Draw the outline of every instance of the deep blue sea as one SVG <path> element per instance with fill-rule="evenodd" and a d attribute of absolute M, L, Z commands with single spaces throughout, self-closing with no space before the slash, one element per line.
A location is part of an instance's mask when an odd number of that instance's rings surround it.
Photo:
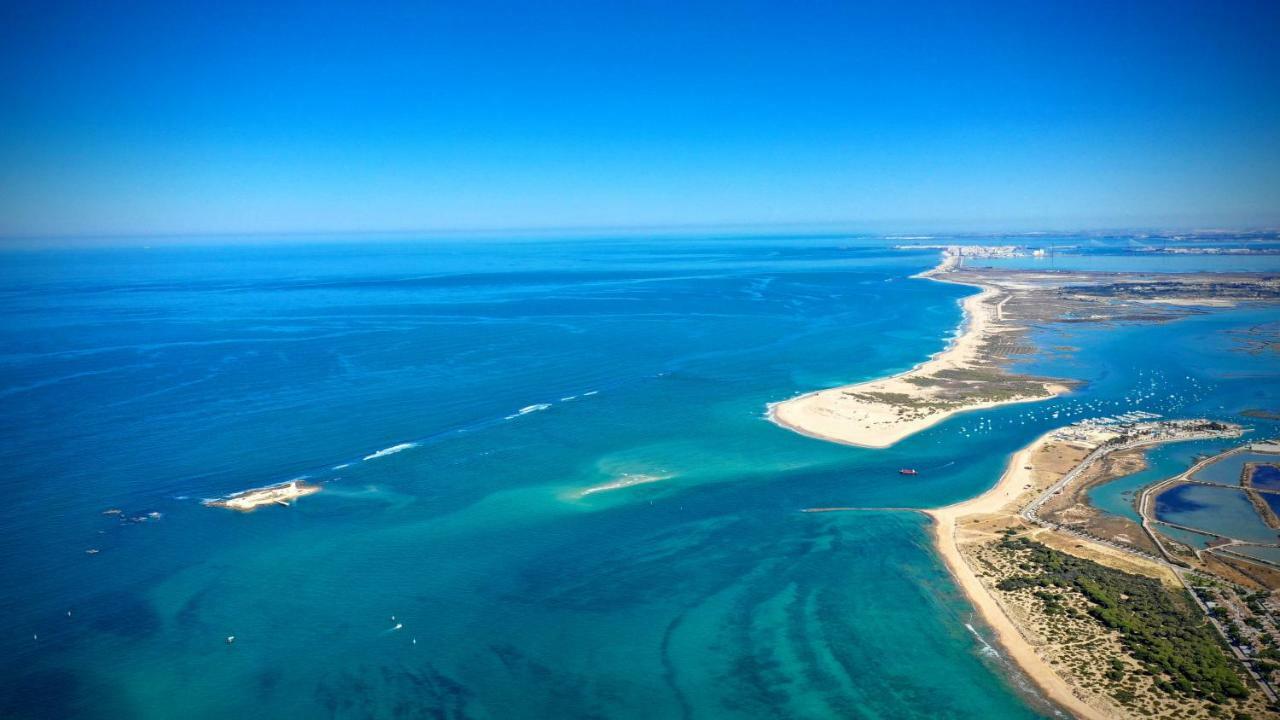
<path fill-rule="evenodd" d="M 1247 352 L 1235 330 L 1277 323 L 1276 310 L 1248 306 L 1160 325 L 1040 328 L 1046 353 L 1026 359 L 1026 368 L 1084 380 L 1078 393 L 1053 401 L 961 416 L 885 450 L 854 449 L 801 437 L 767 423 L 765 405 L 800 392 L 904 370 L 942 348 L 961 318 L 957 301 L 974 290 L 908 277 L 936 262 L 935 251 L 892 251 L 890 241 L 822 236 L 549 241 L 458 240 L 0 251 L 0 571 L 0 716 L 8 718 L 1027 718 L 1054 714 L 986 643 L 987 634 L 931 549 L 926 519 L 912 512 L 800 513 L 812 506 L 929 507 L 969 498 L 994 483 L 1010 454 L 1050 427 L 1127 407 L 1236 420 L 1244 408 L 1280 408 L 1280 365 L 1272 354 Z M 200 499 L 302 476 L 325 489 L 293 505 L 243 514 L 201 506 Z M 581 490 L 641 475 L 661 480 L 583 496 Z"/>

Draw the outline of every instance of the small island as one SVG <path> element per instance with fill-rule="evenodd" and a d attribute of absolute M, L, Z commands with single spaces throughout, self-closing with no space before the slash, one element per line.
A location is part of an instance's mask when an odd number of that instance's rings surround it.
<path fill-rule="evenodd" d="M 204 506 L 225 508 L 243 512 L 250 512 L 262 506 L 274 504 L 288 506 L 298 498 L 320 492 L 321 486 L 296 480 L 243 491 L 222 498 L 204 501 Z"/>

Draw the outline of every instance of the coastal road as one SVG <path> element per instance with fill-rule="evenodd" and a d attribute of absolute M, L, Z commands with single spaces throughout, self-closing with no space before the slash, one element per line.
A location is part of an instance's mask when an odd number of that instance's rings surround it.
<path fill-rule="evenodd" d="M 1220 438 L 1238 437 L 1240 433 L 1200 432 L 1177 436 L 1137 440 L 1115 446 L 1103 445 L 1098 447 L 1062 478 L 1025 507 L 1020 514 L 1027 520 L 1039 523 L 1038 512 L 1047 501 L 1064 489 L 1099 459 L 1111 453 L 1141 447 L 1173 442 Z"/>

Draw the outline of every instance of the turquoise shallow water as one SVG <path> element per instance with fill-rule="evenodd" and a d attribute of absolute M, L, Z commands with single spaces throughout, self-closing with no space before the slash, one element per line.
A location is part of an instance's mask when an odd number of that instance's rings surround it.
<path fill-rule="evenodd" d="M 941 348 L 958 321 L 962 287 L 907 278 L 936 260 L 932 252 L 896 253 L 876 241 L 839 238 L 723 238 L 612 242 L 430 243 L 8 252 L 0 269 L 4 349 L 0 357 L 0 458 L 8 470 L 0 508 L 3 694 L 5 717 L 611 717 L 1028 717 L 1051 713 L 983 643 L 983 630 L 931 551 L 925 519 L 911 512 L 799 513 L 812 506 L 934 506 L 972 496 L 992 483 L 1011 452 L 1062 421 L 1129 404 L 1138 385 L 1149 410 L 1230 416 L 1248 407 L 1274 407 L 1280 391 L 1271 362 L 1236 351 L 1226 329 L 1276 319 L 1269 310 L 1247 309 L 1154 327 L 1046 329 L 1047 340 L 1080 351 L 1037 357 L 1027 367 L 1082 378 L 1089 385 L 1053 402 L 962 416 L 882 452 L 848 448 L 798 437 L 764 421 L 764 405 L 802 391 L 903 370 Z M 326 488 L 295 506 L 242 515 L 200 507 L 199 499 L 302 475 Z M 577 492 L 632 475 L 653 475 L 662 481 L 581 497 Z M 1194 347 L 1160 350 L 1184 335 L 1199 338 Z M 923 472 L 908 482 L 895 471 L 909 464 Z M 137 523 L 101 514 L 118 507 Z"/>

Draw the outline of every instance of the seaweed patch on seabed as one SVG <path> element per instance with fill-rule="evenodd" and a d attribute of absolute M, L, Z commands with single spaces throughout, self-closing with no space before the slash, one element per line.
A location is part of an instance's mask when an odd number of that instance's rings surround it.
<path fill-rule="evenodd" d="M 284 676 L 284 672 L 279 668 L 268 668 L 257 673 L 254 685 L 257 695 L 260 701 L 267 701 L 274 695 Z"/>
<path fill-rule="evenodd" d="M 88 621 L 93 629 L 100 632 L 135 638 L 147 637 L 158 631 L 162 624 L 159 616 L 147 599 L 141 595 L 129 592 L 112 592 L 95 596 L 80 612 L 81 618 Z"/>
<path fill-rule="evenodd" d="M 439 671 L 429 663 L 423 663 L 419 670 L 402 667 L 362 665 L 353 670 L 322 675 L 316 686 L 315 698 L 331 717 L 435 717 L 462 720 L 471 717 L 466 709 L 473 695 L 466 687 Z"/>
<path fill-rule="evenodd" d="M 205 601 L 213 592 L 214 586 L 206 586 L 189 596 L 174 615 L 174 622 L 178 625 L 185 628 L 193 628 L 207 626 L 201 618 L 201 612 Z"/>
<path fill-rule="evenodd" d="M 877 679 L 878 693 L 857 693 L 858 678 L 866 675 L 865 669 L 879 663 L 878 648 L 868 646 L 849 619 L 850 594 L 857 594 L 856 584 L 831 578 L 832 553 L 851 553 L 877 535 L 864 528 L 829 515 L 812 520 L 812 531 L 804 540 L 784 547 L 787 553 L 778 563 L 759 567 L 736 582 L 731 610 L 721 620 L 711 649 L 725 661 L 716 679 L 727 687 L 719 693 L 721 706 L 737 716 L 786 717 L 796 713 L 792 698 L 819 696 L 824 710 L 805 700 L 806 713 L 836 717 L 903 714 L 903 706 L 936 709 L 929 692 L 902 675 Z M 786 619 L 780 623 L 762 621 L 779 613 Z"/>
<path fill-rule="evenodd" d="M 83 693 L 83 684 L 76 674 L 66 669 L 55 668 L 35 670 L 10 679 L 14 681 L 8 694 L 0 697 L 0 716 L 6 717 L 27 718 L 34 720 L 61 720 L 75 715 L 76 698 Z"/>
<path fill-rule="evenodd" d="M 616 706 L 624 702 L 621 684 L 600 680 L 598 676 L 588 676 L 560 671 L 549 665 L 533 659 L 513 645 L 504 643 L 489 646 L 490 650 L 506 672 L 522 684 L 538 688 L 543 692 L 537 697 L 525 697 L 525 713 L 547 717 L 608 717 L 608 706 Z"/>
<path fill-rule="evenodd" d="M 556 549 L 555 562 L 537 564 L 519 573 L 517 586 L 504 593 L 504 598 L 512 602 L 573 610 L 607 612 L 684 595 L 699 596 L 724 583 L 716 577 L 733 577 L 750 571 L 759 561 L 751 553 L 742 553 L 740 521 L 707 520 L 684 525 L 656 534 L 639 535 L 632 541 L 624 544 L 626 553 L 604 545 L 581 543 Z M 733 567 L 723 575 L 699 572 L 707 564 L 717 567 Z"/>

